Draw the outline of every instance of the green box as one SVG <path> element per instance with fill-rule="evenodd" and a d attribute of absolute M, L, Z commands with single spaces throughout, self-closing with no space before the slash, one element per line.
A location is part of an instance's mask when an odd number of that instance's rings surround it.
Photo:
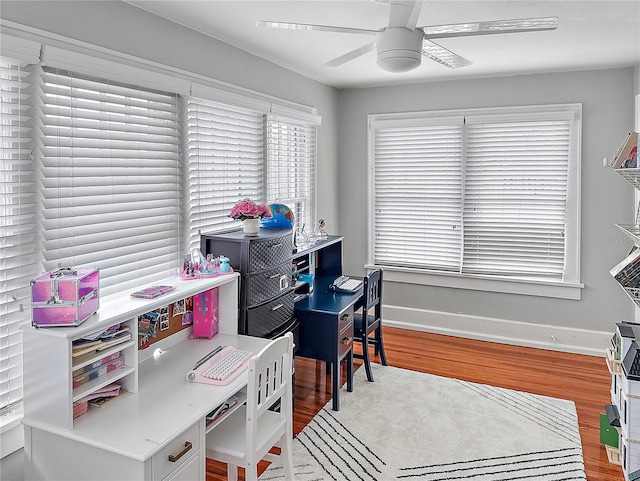
<path fill-rule="evenodd" d="M 618 448 L 619 444 L 619 438 L 618 431 L 614 427 L 609 424 L 609 420 L 607 414 L 601 412 L 600 417 L 600 443 L 610 446 L 614 448 Z"/>

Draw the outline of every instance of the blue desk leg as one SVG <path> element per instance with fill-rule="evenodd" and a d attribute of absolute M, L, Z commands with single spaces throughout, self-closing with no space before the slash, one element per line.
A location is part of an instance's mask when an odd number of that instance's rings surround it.
<path fill-rule="evenodd" d="M 332 388 L 333 392 L 332 401 L 332 409 L 335 411 L 339 411 L 340 407 L 340 398 L 339 400 L 340 393 L 341 371 L 341 363 L 339 359 L 337 362 L 327 363 L 327 368 L 329 368 L 329 364 L 331 364 L 332 378 Z M 346 377 L 347 391 L 352 393 L 353 389 L 354 364 L 353 363 L 353 350 L 352 346 L 344 357 L 346 364 Z"/>
<path fill-rule="evenodd" d="M 339 411 L 340 407 L 339 405 L 340 387 L 341 374 L 340 371 L 341 364 L 339 360 L 332 363 L 332 384 L 333 398 L 332 409 L 335 411 Z"/>
<path fill-rule="evenodd" d="M 354 369 L 353 358 L 354 360 L 353 352 L 353 348 L 351 348 L 346 358 L 347 368 L 347 391 L 352 393 L 353 389 L 353 383 Z"/>

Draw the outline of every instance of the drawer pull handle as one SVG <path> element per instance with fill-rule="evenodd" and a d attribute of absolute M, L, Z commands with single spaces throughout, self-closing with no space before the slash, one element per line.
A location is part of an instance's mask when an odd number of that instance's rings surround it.
<path fill-rule="evenodd" d="M 283 307 L 283 304 L 279 304 L 275 306 L 270 310 L 274 311 L 279 309 Z"/>
<path fill-rule="evenodd" d="M 278 244 L 274 244 L 269 247 L 271 248 L 277 248 L 283 245 L 281 244 L 283 243 L 276 243 Z"/>
<path fill-rule="evenodd" d="M 341 342 L 346 345 L 347 344 L 351 343 L 353 339 L 352 337 L 344 337 Z"/>
<path fill-rule="evenodd" d="M 170 455 L 168 456 L 168 460 L 173 463 L 177 461 L 189 451 L 192 449 L 192 443 L 187 441 L 186 440 L 184 447 L 184 448 L 181 452 L 176 455 Z"/>
<path fill-rule="evenodd" d="M 270 275 L 269 279 L 276 279 L 280 277 L 282 275 L 278 274 L 275 274 L 271 276 Z"/>

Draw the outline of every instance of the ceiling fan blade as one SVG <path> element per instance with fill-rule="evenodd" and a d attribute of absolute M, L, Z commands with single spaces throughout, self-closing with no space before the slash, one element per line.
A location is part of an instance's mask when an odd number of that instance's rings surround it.
<path fill-rule="evenodd" d="M 470 65 L 473 63 L 430 40 L 424 40 L 421 53 L 426 57 L 448 67 L 454 69 Z"/>
<path fill-rule="evenodd" d="M 293 23 L 269 21 L 257 21 L 256 26 L 274 29 L 297 30 L 310 30 L 331 32 L 338 33 L 366 34 L 370 35 L 374 35 L 378 33 L 378 30 L 371 30 L 345 27 L 331 26 L 307 24 Z"/>
<path fill-rule="evenodd" d="M 429 26 L 421 27 L 424 33 L 425 39 L 445 38 L 469 36 L 540 31 L 557 29 L 559 21 L 558 17 L 540 17 L 536 18 L 516 19 L 478 22 L 433 26 Z"/>
<path fill-rule="evenodd" d="M 422 0 L 390 0 L 389 2 L 390 6 L 389 27 L 404 27 L 412 30 L 415 29 L 422 6 Z"/>
<path fill-rule="evenodd" d="M 375 41 L 365 45 L 347 53 L 336 58 L 324 64 L 323 66 L 332 67 L 336 67 L 367 53 L 375 49 Z"/>

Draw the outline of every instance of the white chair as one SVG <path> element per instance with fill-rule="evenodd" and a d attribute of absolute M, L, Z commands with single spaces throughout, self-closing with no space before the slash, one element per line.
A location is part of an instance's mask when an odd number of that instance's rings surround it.
<path fill-rule="evenodd" d="M 226 463 L 228 481 L 237 481 L 239 465 L 245 468 L 245 480 L 256 481 L 258 477 L 258 462 L 262 459 L 282 464 L 286 481 L 293 481 L 292 448 L 293 433 L 292 418 L 292 372 L 293 338 L 292 332 L 273 341 L 254 357 L 250 359 L 248 370 L 247 400 L 245 405 L 238 409 L 206 436 L 206 457 Z M 273 446 L 280 446 L 280 455 L 268 453 Z M 280 399 L 280 412 L 268 410 Z"/>

